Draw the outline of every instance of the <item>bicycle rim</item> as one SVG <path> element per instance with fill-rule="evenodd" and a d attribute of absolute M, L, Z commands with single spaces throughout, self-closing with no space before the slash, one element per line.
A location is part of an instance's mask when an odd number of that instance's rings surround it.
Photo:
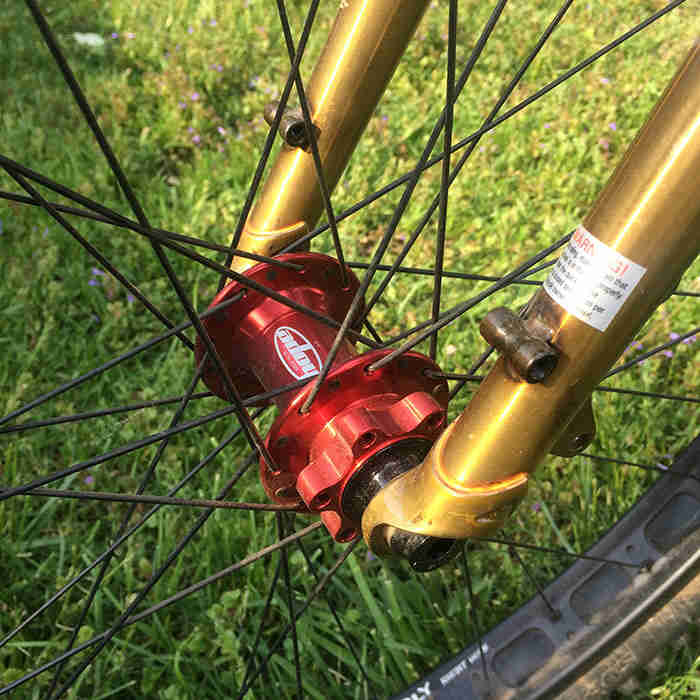
<path fill-rule="evenodd" d="M 655 499 L 675 504 L 669 519 L 683 531 L 695 483 L 670 474 L 642 496 L 697 432 L 697 369 L 693 363 L 698 268 L 693 269 L 623 359 L 630 371 L 616 374 L 595 393 L 599 436 L 588 457 L 550 461 L 539 470 L 540 485 L 496 543 L 474 543 L 456 565 L 417 579 L 401 566 L 386 566 L 368 556 L 363 545 L 333 546 L 318 524 L 266 503 L 245 431 L 264 433 L 273 418 L 268 410 L 224 404 L 196 383 L 190 352 L 195 308 L 205 308 L 219 284 L 229 235 L 241 211 L 254 160 L 239 171 L 233 158 L 266 138 L 255 109 L 283 84 L 289 64 L 255 63 L 252 50 L 220 51 L 216 33 L 252 26 L 261 43 L 284 50 L 283 37 L 273 41 L 254 2 L 235 14 L 215 5 L 199 7 L 191 22 L 175 11 L 181 43 L 143 42 L 126 25 L 144 15 L 119 3 L 93 20 L 86 9 L 46 11 L 48 33 L 69 59 L 110 144 L 126 129 L 129 151 L 116 154 L 120 169 L 73 175 L 93 159 L 90 126 L 84 123 L 81 147 L 64 154 L 46 118 L 26 127 L 19 117 L 27 98 L 18 99 L 13 125 L 25 140 L 3 153 L 3 199 L 8 200 L 5 317 L 19 337 L 6 347 L 19 359 L 8 364 L 6 419 L 2 419 L 4 552 L 9 578 L 4 595 L 2 691 L 41 697 L 205 696 L 293 697 L 385 697 L 467 645 L 460 658 L 481 675 L 481 650 L 490 683 L 511 692 L 537 678 L 535 693 L 559 689 L 540 675 L 548 659 L 531 653 L 513 677 L 499 651 L 521 639 L 520 619 L 547 604 L 539 595 L 521 614 L 514 611 L 580 552 L 607 561 L 581 560 L 543 595 L 557 608 L 600 571 L 636 570 L 669 548 L 640 538 L 660 514 Z M 431 7 L 332 200 L 347 260 L 362 278 L 383 235 L 388 249 L 367 296 L 373 312 L 367 317 L 383 342 L 399 346 L 405 333 L 455 302 L 480 291 L 573 227 L 667 80 L 696 7 L 689 2 L 629 10 L 602 21 L 599 8 L 554 4 L 524 18 L 504 3 L 460 8 L 459 21 L 450 28 L 446 8 Z M 545 272 L 509 285 L 418 349 L 434 353 L 452 382 L 454 416 L 488 364 L 473 372 L 480 351 L 474 321 L 498 303 L 515 308 L 529 297 Z M 569 127 L 576 93 L 604 92 L 630 78 L 629 68 L 615 66 L 605 53 L 586 61 L 650 18 L 649 27 L 622 44 L 620 51 L 640 71 L 654 63 L 653 46 L 670 71 L 605 109 L 584 137 Z M 464 92 L 456 101 L 448 142 L 440 135 L 412 199 L 391 237 L 386 228 L 444 103 L 445 57 L 453 53 L 456 72 L 475 61 Z M 563 201 L 542 172 L 563 165 L 583 193 L 579 202 Z M 483 122 L 549 26 L 553 33 L 486 127 Z M 67 91 L 45 109 L 69 131 L 80 113 Z M 498 47 L 531 21 L 536 36 L 518 55 L 503 61 Z M 89 74 L 105 71 L 105 86 L 140 84 L 143 101 L 128 104 Z M 428 70 L 439 73 L 441 103 L 419 95 L 414 82 Z M 40 33 L 26 45 L 19 34 L 12 40 L 42 76 L 50 53 L 37 60 Z M 438 191 L 466 152 L 471 155 L 440 213 Z M 146 208 L 128 210 L 128 194 L 119 194 L 121 167 Z M 332 238 L 325 223 L 310 235 L 319 250 L 333 254 Z M 550 619 L 546 634 L 560 652 L 573 625 L 559 629 Z M 545 205 L 524 217 L 523 202 L 537 199 L 541 183 L 549 184 Z M 294 40 L 303 35 L 306 13 L 289 5 Z M 19 95 L 31 73 L 8 62 Z M 300 70 L 304 77 L 321 43 L 312 38 Z M 442 174 L 438 153 L 455 148 L 449 175 Z M 252 63 L 243 81 L 233 70 L 232 59 Z M 418 100 L 426 126 L 401 106 Z M 641 497 L 628 520 L 592 546 Z M 316 20 L 320 37 L 333 12 L 320 9 Z M 486 257 L 491 242 L 518 255 Z M 583 624 L 604 600 L 587 598 Z M 192 236 L 189 241 L 149 227 L 159 225 Z M 203 178 L 210 171 L 226 173 L 218 186 Z M 541 637 L 531 634 L 524 643 L 548 650 Z M 175 137 L 165 118 L 182 114 Z M 78 29 L 99 25 L 98 42 Z M 32 20 L 24 8 L 4 22 Z M 240 97 L 234 109 L 224 102 L 232 89 Z M 577 46 L 582 25 L 591 40 Z M 483 692 L 484 677 L 474 680 L 474 693 Z M 208 72 L 191 82 L 187 70 Z M 433 687 L 455 664 L 439 670 Z M 540 100 L 520 110 L 546 86 Z M 148 160 L 150 142 L 160 155 Z M 526 157 L 538 165 L 525 173 Z"/>

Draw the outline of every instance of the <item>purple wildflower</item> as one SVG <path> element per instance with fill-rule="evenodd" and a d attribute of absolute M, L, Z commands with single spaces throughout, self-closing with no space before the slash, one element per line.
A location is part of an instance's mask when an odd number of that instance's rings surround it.
<path fill-rule="evenodd" d="M 610 82 L 609 78 L 605 77 L 601 77 L 600 80 L 601 83 L 606 85 L 610 83 Z"/>
<path fill-rule="evenodd" d="M 697 341 L 697 334 L 693 334 L 695 335 L 690 336 L 682 341 L 682 343 L 687 344 L 691 344 Z"/>
<path fill-rule="evenodd" d="M 93 478 L 95 477 L 90 474 L 86 475 L 83 480 L 85 484 L 89 485 L 93 484 L 95 479 Z"/>
<path fill-rule="evenodd" d="M 200 96 L 198 92 L 193 92 L 190 97 L 192 101 L 198 101 Z"/>
<path fill-rule="evenodd" d="M 93 267 L 92 266 L 91 271 L 94 277 L 95 276 L 104 276 L 107 274 L 99 268 Z"/>
<path fill-rule="evenodd" d="M 133 294 L 129 293 L 128 295 L 127 293 L 127 302 L 128 304 L 132 304 L 135 300 L 135 298 Z"/>
<path fill-rule="evenodd" d="M 126 38 L 128 39 L 132 39 L 135 38 L 135 34 L 132 32 L 130 32 L 126 34 Z"/>
<path fill-rule="evenodd" d="M 219 126 L 218 125 L 217 130 L 220 135 L 225 135 L 227 132 L 225 128 L 221 126 Z"/>
<path fill-rule="evenodd" d="M 192 134 L 194 132 L 194 128 L 190 126 L 190 127 L 187 128 L 188 133 Z"/>
<path fill-rule="evenodd" d="M 196 144 L 199 144 L 201 140 L 200 136 L 198 134 L 194 134 L 192 138 L 192 142 Z"/>
<path fill-rule="evenodd" d="M 673 352 L 669 349 L 665 350 L 662 353 L 665 357 L 670 358 L 673 356 Z"/>
<path fill-rule="evenodd" d="M 681 337 L 680 336 L 678 333 L 673 332 L 669 333 L 670 340 L 677 340 Z"/>
<path fill-rule="evenodd" d="M 550 129 L 551 128 L 551 124 L 549 123 L 544 123 L 543 127 L 546 129 Z"/>
<path fill-rule="evenodd" d="M 120 36 L 119 35 L 117 32 L 113 32 L 111 35 L 111 38 L 116 39 Z"/>
<path fill-rule="evenodd" d="M 194 30 L 192 26 L 189 26 L 187 31 L 188 31 L 189 34 L 191 34 L 195 31 Z"/>
<path fill-rule="evenodd" d="M 88 285 L 91 286 L 97 286 L 99 283 L 98 279 L 92 278 L 88 281 Z"/>
<path fill-rule="evenodd" d="M 223 66 L 220 64 L 219 63 L 216 67 L 216 69 L 218 72 L 222 72 L 223 70 Z"/>
<path fill-rule="evenodd" d="M 217 21 L 215 19 L 211 19 L 209 23 L 210 26 L 217 26 Z"/>
<path fill-rule="evenodd" d="M 542 507 L 540 502 L 535 502 L 531 507 L 532 511 L 538 513 L 541 511 Z"/>
<path fill-rule="evenodd" d="M 617 130 L 617 126 L 616 122 L 612 121 L 614 122 L 610 122 L 609 125 L 608 125 L 611 130 L 615 131 Z"/>
<path fill-rule="evenodd" d="M 178 105 L 181 109 L 186 109 L 187 107 L 187 103 L 185 102 L 180 101 L 179 100 Z"/>

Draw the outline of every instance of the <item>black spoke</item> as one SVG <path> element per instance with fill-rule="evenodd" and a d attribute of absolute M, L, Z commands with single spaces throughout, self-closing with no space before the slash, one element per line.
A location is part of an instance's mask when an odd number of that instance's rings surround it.
<path fill-rule="evenodd" d="M 73 631 L 66 647 L 67 652 L 75 645 L 79 631 L 84 624 L 95 597 L 103 581 L 115 554 L 111 553 L 104 561 L 94 580 L 89 593 L 84 600 L 79 620 L 73 627 Z M 170 435 L 159 443 L 155 454 L 145 474 L 142 478 L 136 491 L 136 496 L 141 496 L 154 477 L 156 469 L 164 452 L 170 441 Z M 200 364 L 170 422 L 170 428 L 175 427 L 180 421 L 188 405 L 200 376 L 201 368 Z M 131 502 L 130 507 L 123 517 L 116 534 L 117 539 L 128 528 L 128 524 L 136 511 L 137 503 Z M 47 693 L 47 697 L 51 697 L 59 681 L 64 666 L 62 664 L 57 667 L 50 689 Z"/>
<path fill-rule="evenodd" d="M 150 224 L 123 171 L 111 147 L 105 137 L 75 77 L 67 63 L 53 34 L 34 0 L 26 0 L 38 26 L 76 101 L 124 193 L 139 223 L 145 228 L 151 229 Z M 236 409 L 236 413 L 249 440 L 256 448 L 271 470 L 275 469 L 275 463 L 257 430 L 242 404 L 238 392 L 201 321 L 198 317 L 187 295 L 160 244 L 152 240 L 151 244 L 156 255 L 194 328 L 206 348 L 208 360 L 214 364 L 224 385 L 228 397 Z"/>
<path fill-rule="evenodd" d="M 334 618 L 345 644 L 355 660 L 356 664 L 366 683 L 368 688 L 371 687 L 371 682 L 362 662 L 344 627 L 335 607 L 331 603 L 328 599 L 324 596 L 328 608 Z M 303 541 L 299 540 L 296 544 L 302 553 L 303 557 L 317 584 L 321 582 L 318 573 L 304 545 Z"/>
<path fill-rule="evenodd" d="M 202 365 L 208 361 L 213 363 L 223 384 L 228 399 L 231 403 L 249 441 L 257 450 L 271 471 L 277 470 L 275 462 L 257 429 L 242 403 L 241 397 L 209 335 L 193 307 L 188 296 L 166 257 L 164 253 L 161 262 L 180 301 L 196 332 L 206 349 L 207 357 L 203 358 Z"/>
<path fill-rule="evenodd" d="M 575 75 L 660 18 L 685 2 L 687 0 L 673 0 L 669 4 L 651 15 L 646 19 L 564 73 L 503 114 L 453 146 L 452 153 L 460 150 L 503 122 L 507 120 Z M 436 164 L 445 157 L 444 153 L 436 157 L 428 166 Z"/>
<path fill-rule="evenodd" d="M 105 372 L 118 364 L 131 358 L 174 336 L 178 333 L 190 327 L 192 323 L 187 321 L 164 333 L 91 370 L 84 374 L 69 381 L 16 409 L 0 419 L 0 426 L 14 419 L 53 398 Z M 201 320 L 220 311 L 238 301 L 242 297 L 236 296 L 209 309 L 200 315 Z"/>
<path fill-rule="evenodd" d="M 483 375 L 472 375 L 470 374 L 428 370 L 426 374 L 431 377 L 436 378 L 443 378 L 449 380 L 463 380 L 469 382 L 473 382 L 480 383 L 486 377 Z"/>
<path fill-rule="evenodd" d="M 502 276 L 490 275 L 484 275 L 460 272 L 449 270 L 443 270 L 441 277 L 474 281 L 481 281 L 496 282 L 501 280 Z M 396 267 L 385 264 L 381 264 L 377 266 L 377 271 L 390 271 L 394 269 L 398 272 L 416 275 L 434 277 L 436 273 L 435 269 L 429 268 L 421 268 L 401 266 Z M 533 280 L 522 279 L 513 282 L 516 284 L 536 286 L 541 286 L 542 282 Z M 369 263 L 354 262 L 350 262 L 346 264 L 352 269 L 368 269 Z"/>
<path fill-rule="evenodd" d="M 370 334 L 379 345 L 384 344 L 376 329 L 368 319 L 364 319 L 364 324 L 365 328 L 370 332 Z"/>
<path fill-rule="evenodd" d="M 128 494 L 113 492 L 83 491 L 38 488 L 19 495 L 84 500 L 91 500 L 128 503 L 136 504 L 140 503 L 169 505 L 181 507 L 188 507 L 256 511 L 295 511 L 297 506 L 288 506 L 271 503 L 262 503 L 240 502 L 211 499 L 187 499 L 141 494 Z"/>
<path fill-rule="evenodd" d="M 321 593 L 337 571 L 354 550 L 362 539 L 356 539 L 346 547 L 342 554 L 334 564 L 316 585 L 301 608 L 295 614 L 294 623 L 298 620 L 317 596 Z M 271 647 L 266 657 L 249 678 L 242 686 L 238 696 L 239 700 L 244 697 L 251 685 L 259 675 L 263 672 L 276 650 L 284 641 L 291 631 L 292 627 L 292 623 L 290 622 Z"/>
<path fill-rule="evenodd" d="M 343 251 L 337 227 L 337 223 L 330 196 L 330 192 L 323 169 L 323 165 L 318 148 L 316 134 L 300 71 L 297 69 L 295 73 L 295 82 L 305 125 L 308 140 L 317 176 L 318 184 L 322 197 L 326 214 L 332 237 L 337 259 L 340 265 L 342 288 L 347 286 L 348 278 Z M 290 60 L 293 68 L 295 61 L 295 52 L 286 10 L 283 0 L 277 0 L 278 12 Z"/>
<path fill-rule="evenodd" d="M 286 597 L 286 602 L 291 626 L 291 632 L 296 679 L 298 696 L 298 700 L 303 698 L 303 692 L 302 673 L 299 654 L 299 650 L 296 621 L 294 610 L 293 592 L 289 570 L 289 566 L 288 551 L 286 547 L 280 550 L 280 557 L 282 564 L 282 570 L 285 583 Z M 281 541 L 286 535 L 286 524 L 283 513 L 277 513 L 278 536 Z"/>
<path fill-rule="evenodd" d="M 424 165 L 433 149 L 444 123 L 445 111 L 444 109 L 423 151 L 414 172 L 403 193 L 401 199 L 365 273 L 364 277 L 330 349 L 324 361 L 323 367 L 305 401 L 301 409 L 302 413 L 308 411 L 319 391 L 351 326 L 357 320 L 356 316 L 365 303 L 364 297 L 376 271 L 376 266 L 380 263 L 416 187 Z M 461 86 L 465 84 L 501 14 L 507 0 L 499 0 L 492 12 L 477 42 L 472 51 L 466 67 L 460 79 Z M 455 100 L 459 93 L 461 87 L 456 91 Z M 367 314 L 366 308 L 364 314 L 365 318 Z"/>
<path fill-rule="evenodd" d="M 530 581 L 536 589 L 539 596 L 549 611 L 550 617 L 554 620 L 561 618 L 561 613 L 555 609 L 545 594 L 534 575 L 527 566 L 515 547 L 509 547 L 508 552 L 511 557 L 516 560 L 523 570 Z"/>
<path fill-rule="evenodd" d="M 33 620 L 52 605 L 83 578 L 102 561 L 109 556 L 130 537 L 137 531 L 154 515 L 161 509 L 162 505 L 157 505 L 152 508 L 136 523 L 126 532 L 112 543 L 109 548 L 78 574 L 74 577 L 20 623 L 20 625 L 0 640 L 0 649 L 6 644 Z M 236 438 L 241 434 L 243 430 L 239 427 L 231 433 L 215 448 L 204 457 L 184 478 L 169 491 L 168 496 L 173 496 L 179 491 L 210 463 Z M 260 409 L 255 415 L 256 419 L 266 409 Z"/>
<path fill-rule="evenodd" d="M 690 473 L 676 471 L 660 464 L 652 465 L 615 458 L 603 455 L 599 455 L 583 452 L 579 455 L 597 461 L 610 462 L 624 466 L 630 466 L 648 471 L 653 471 L 665 474 L 669 474 L 683 478 L 692 479 L 700 483 L 700 477 Z"/>
<path fill-rule="evenodd" d="M 498 278 L 496 284 L 492 285 L 475 297 L 463 303 L 474 306 L 495 293 L 527 277 L 541 269 L 555 264 L 556 260 L 545 263 L 536 267 L 532 267 L 536 263 L 568 242 L 573 232 L 570 232 L 546 249 L 522 264 L 518 269 Z M 385 342 L 384 347 L 390 346 L 429 326 L 431 321 L 427 320 L 396 335 Z M 437 331 L 432 329 L 429 334 Z"/>
<path fill-rule="evenodd" d="M 163 240 L 162 243 L 167 247 L 209 268 L 220 272 L 223 277 L 230 278 L 248 289 L 255 290 L 289 308 L 299 311 L 305 315 L 333 328 L 340 328 L 340 323 L 270 288 L 263 285 L 251 278 L 194 252 L 187 250 L 176 244 Z M 353 339 L 370 347 L 376 347 L 378 343 L 352 330 L 348 333 Z"/>
<path fill-rule="evenodd" d="M 292 90 L 313 24 L 320 0 L 312 0 L 306 18 L 299 42 L 295 52 L 295 57 L 280 98 L 273 121 L 269 129 L 267 137 L 242 209 L 238 221 L 232 240 L 232 249 L 237 246 L 243 231 L 255 197 L 264 173 L 266 164 L 273 147 L 280 123 L 288 102 L 289 97 Z M 231 252 L 227 256 L 225 264 L 229 267 L 235 254 Z M 220 286 L 224 283 L 222 278 Z"/>
<path fill-rule="evenodd" d="M 110 261 L 104 256 L 77 231 L 64 217 L 51 207 L 49 203 L 44 199 L 36 189 L 19 174 L 10 169 L 5 168 L 12 178 L 16 180 L 29 194 L 39 204 L 98 262 L 107 270 L 136 298 L 169 329 L 173 329 L 174 325 L 137 287 L 112 265 Z M 178 332 L 177 336 L 189 349 L 193 349 L 193 344 L 187 337 Z"/>
<path fill-rule="evenodd" d="M 491 122 L 451 147 L 453 154 L 481 137 L 486 133 L 513 116 L 563 83 L 574 75 L 583 70 L 627 40 L 686 1 L 687 0 L 671 0 L 673 1 L 587 58 L 580 62 Z M 335 216 L 339 223 L 402 185 L 407 184 L 415 174 L 415 170 L 411 170 Z M 328 229 L 328 224 L 322 224 L 301 238 L 285 247 L 282 252 L 297 249 Z M 441 153 L 428 161 L 421 169 L 426 170 L 441 162 L 446 154 Z"/>
<path fill-rule="evenodd" d="M 215 511 L 215 508 L 209 508 L 201 514 L 196 523 L 168 556 L 163 564 L 150 577 L 144 588 L 140 591 L 108 632 L 104 639 L 100 641 L 95 649 L 78 666 L 73 672 L 67 682 L 63 684 L 54 697 L 59 698 L 77 679 L 124 624 L 141 602 L 175 561 L 201 528 Z M 244 463 L 219 493 L 219 499 L 225 498 L 256 458 L 255 452 Z M 161 452 L 154 459 L 142 484 L 148 483 L 156 466 Z M 109 557 L 104 563 L 93 589 L 95 593 L 109 562 Z M 130 518 L 130 514 L 122 523 L 119 534 L 125 529 Z M 181 416 L 182 411 L 178 410 L 173 418 L 173 423 L 177 422 Z M 83 608 L 85 614 L 94 594 L 91 590 L 91 597 Z M 134 511 L 134 505 L 130 510 Z"/>
<path fill-rule="evenodd" d="M 685 333 L 661 345 L 657 346 L 646 352 L 641 354 L 619 366 L 609 371 L 604 378 L 608 378 L 626 370 L 640 363 L 644 360 L 677 344 L 700 333 L 700 327 L 697 327 L 692 330 Z"/>
<path fill-rule="evenodd" d="M 255 639 L 253 642 L 247 664 L 243 682 L 245 683 L 255 667 L 255 661 L 258 653 L 263 631 L 281 572 L 282 563 L 282 559 L 279 557 L 273 578 L 271 583 L 263 610 L 260 616 L 260 621 L 258 625 Z"/>
<path fill-rule="evenodd" d="M 681 402 L 700 403 L 700 398 L 636 390 L 621 388 L 617 388 L 602 386 L 596 386 L 594 391 L 644 397 L 649 398 L 672 400 Z M 443 378 L 449 380 L 457 380 L 461 382 L 472 382 L 479 383 L 485 379 L 485 375 L 480 375 L 465 373 L 429 371 L 427 375 L 437 378 Z"/>
<path fill-rule="evenodd" d="M 8 426 L 0 428 L 0 434 L 20 432 L 51 426 L 110 416 L 143 409 L 177 403 L 183 400 L 184 396 L 173 397 L 110 408 L 64 416 L 54 417 L 48 419 L 23 423 L 18 425 Z M 190 400 L 214 397 L 212 392 L 199 392 L 190 396 Z"/>
<path fill-rule="evenodd" d="M 477 635 L 480 656 L 483 674 L 486 685 L 490 684 L 484 650 L 483 637 L 477 615 L 476 608 L 476 599 L 474 595 L 469 565 L 465 546 L 462 544 L 462 555 L 466 584 L 469 597 L 469 608 L 473 626 Z"/>
<path fill-rule="evenodd" d="M 450 390 L 449 399 L 452 400 L 464 387 L 469 381 L 475 381 L 476 373 L 486 362 L 495 350 L 492 346 L 483 352 L 469 370 L 465 376 L 460 377 L 456 385 Z"/>
<path fill-rule="evenodd" d="M 441 186 L 439 197 L 439 213 L 435 259 L 435 273 L 433 287 L 432 312 L 432 321 L 436 322 L 439 316 L 442 287 L 445 242 L 450 175 L 450 158 L 446 157 L 442 163 Z M 458 7 L 457 0 L 449 0 L 447 63 L 445 93 L 444 153 L 450 153 L 451 149 L 454 117 L 454 103 L 457 15 Z M 435 361 L 437 353 L 437 333 L 430 338 L 429 356 Z"/>
<path fill-rule="evenodd" d="M 603 392 L 618 393 L 626 395 L 646 397 L 658 399 L 664 399 L 677 401 L 681 402 L 700 403 L 700 398 L 659 393 L 628 389 L 608 387 L 606 386 L 598 386 L 593 390 Z"/>
<path fill-rule="evenodd" d="M 500 96 L 484 121 L 483 126 L 490 124 L 502 107 L 521 81 L 526 72 L 545 44 L 574 0 L 566 0 L 548 26 L 516 73 Z M 420 222 L 404 245 L 391 268 L 380 284 L 365 308 L 365 314 L 369 313 L 395 274 L 398 268 L 409 252 L 440 204 L 442 195 L 435 197 Z M 469 147 L 449 174 L 447 187 L 449 188 L 471 156 L 479 142 L 479 137 L 470 143 Z M 442 159 L 444 169 L 449 157 Z M 450 149 L 446 148 L 444 153 L 450 153 Z M 437 320 L 434 313 L 433 324 Z M 433 339 L 436 335 L 431 335 L 431 344 Z"/>
<path fill-rule="evenodd" d="M 370 365 L 369 370 L 373 371 L 387 364 L 411 349 L 434 333 L 455 320 L 464 313 L 478 304 L 488 297 L 505 287 L 531 267 L 567 242 L 572 235 L 571 232 L 527 261 L 479 294 L 465 301 L 440 314 L 440 320 L 435 323 L 428 321 L 422 323 L 394 338 L 389 340 L 386 344 L 391 344 L 404 336 L 417 334 L 415 337 L 388 355 Z"/>
<path fill-rule="evenodd" d="M 647 562 L 635 563 L 630 563 L 619 560 L 572 552 L 565 549 L 554 548 L 514 541 L 502 538 L 498 538 L 479 536 L 472 536 L 470 539 L 504 545 L 510 547 L 520 548 L 565 556 L 580 559 L 618 565 L 630 568 L 639 569 L 643 568 Z"/>
<path fill-rule="evenodd" d="M 123 445 L 110 451 L 82 461 L 62 470 L 56 471 L 50 474 L 23 485 L 6 489 L 0 493 L 0 501 L 22 494 L 44 485 L 98 465 L 115 458 L 143 448 L 172 436 L 201 426 L 207 423 L 232 414 L 238 411 L 237 406 L 229 406 L 201 417 L 179 424 L 166 430 L 160 431 L 138 440 Z"/>
<path fill-rule="evenodd" d="M 287 536 L 283 539 L 264 548 L 246 557 L 235 564 L 205 578 L 170 597 L 128 619 L 125 626 L 138 622 L 172 604 L 235 572 L 244 568 L 276 551 L 289 545 L 322 527 L 323 523 L 319 520 L 298 531 Z M 303 610 L 296 612 L 296 620 L 301 616 Z"/>
<path fill-rule="evenodd" d="M 25 0 L 28 7 L 44 39 L 76 102 L 95 138 L 130 205 L 142 225 L 148 226 L 140 205 L 116 157 L 102 131 L 92 110 L 89 105 L 81 88 L 67 62 L 54 35 L 44 17 L 35 0 Z"/>
<path fill-rule="evenodd" d="M 175 241 L 219 252 L 229 253 L 232 249 L 228 246 L 158 228 L 147 229 L 128 219 L 117 220 L 86 209 L 82 209 L 54 202 L 49 202 L 50 207 L 61 213 L 67 213 L 75 216 L 105 223 L 121 228 L 132 230 L 159 241 L 167 244 L 168 240 Z M 294 263 L 263 255 L 235 249 L 234 254 L 238 256 L 288 269 L 301 270 L 302 266 Z M 0 199 L 5 199 L 29 205 L 41 206 L 41 204 L 30 197 L 0 190 Z"/>
<path fill-rule="evenodd" d="M 89 210 L 98 213 L 111 222 L 117 225 L 135 224 L 136 223 L 116 211 L 98 203 L 71 189 L 54 181 L 19 163 L 5 156 L 0 153 L 0 165 L 8 171 L 14 172 L 45 187 L 50 190 L 63 196 L 70 200 L 80 204 Z"/>
<path fill-rule="evenodd" d="M 120 625 L 120 629 L 136 624 L 166 607 L 200 590 L 208 585 L 237 571 L 259 560 L 322 527 L 322 523 L 318 521 L 287 537 L 282 541 L 275 543 L 216 573 L 181 591 L 177 594 L 135 615 L 126 618 Z M 112 629 L 104 632 L 77 646 L 31 672 L 12 682 L 0 690 L 0 695 L 6 694 L 35 677 L 95 645 L 105 642 Z"/>

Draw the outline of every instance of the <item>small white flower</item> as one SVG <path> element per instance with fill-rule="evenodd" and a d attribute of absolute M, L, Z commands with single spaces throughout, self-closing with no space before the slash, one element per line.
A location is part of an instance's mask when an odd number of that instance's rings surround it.
<path fill-rule="evenodd" d="M 105 43 L 104 38 L 98 34 L 94 33 L 86 33 L 74 32 L 72 35 L 77 43 L 94 48 L 102 47 Z"/>

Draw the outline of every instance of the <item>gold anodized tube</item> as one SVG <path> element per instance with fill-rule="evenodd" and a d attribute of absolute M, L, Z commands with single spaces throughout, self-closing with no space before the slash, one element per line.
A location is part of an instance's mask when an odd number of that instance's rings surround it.
<path fill-rule="evenodd" d="M 390 483 L 375 496 L 363 515 L 363 535 L 378 554 L 386 550 L 384 532 L 391 526 L 436 537 L 461 538 L 488 533 L 502 526 L 510 510 L 524 496 L 529 476 L 654 309 L 667 297 L 700 249 L 700 46 L 696 43 L 582 224 L 582 229 L 644 271 L 603 331 L 555 301 L 545 289 L 538 290 L 529 307 L 528 318 L 533 317 L 552 331 L 551 342 L 561 353 L 556 368 L 544 382 L 532 384 L 515 379 L 501 357 L 461 416 L 442 434 L 423 463 Z M 578 244 L 587 245 L 585 236 L 579 235 Z"/>
<path fill-rule="evenodd" d="M 315 130 L 324 176 L 329 189 L 333 189 L 344 169 L 420 19 L 428 4 L 428 0 L 343 0 L 323 52 L 305 89 Z M 268 255 L 272 255 L 310 231 L 323 211 L 323 202 L 312 155 L 309 149 L 293 148 L 284 146 L 279 154 L 249 216 L 237 247 L 242 250 Z M 233 260 L 232 268 L 240 272 L 251 266 L 250 260 L 238 257 Z"/>

